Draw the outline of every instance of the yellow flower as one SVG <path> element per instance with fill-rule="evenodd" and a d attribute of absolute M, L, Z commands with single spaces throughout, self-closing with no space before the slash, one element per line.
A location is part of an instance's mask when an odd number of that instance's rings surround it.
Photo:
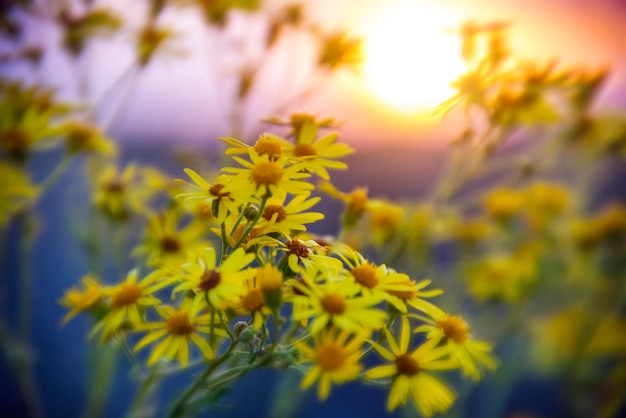
<path fill-rule="evenodd" d="M 386 300 L 397 309 L 402 312 L 407 312 L 407 306 L 410 306 L 418 310 L 426 313 L 432 315 L 443 312 L 440 308 L 429 302 L 423 299 L 440 295 L 444 292 L 439 289 L 433 289 L 425 291 L 421 290 L 430 285 L 431 281 L 426 279 L 416 283 L 416 282 L 412 280 L 398 283 L 400 285 L 407 287 L 408 289 L 399 290 L 389 289 L 387 291 L 390 296 Z"/>
<path fill-rule="evenodd" d="M 164 339 L 156 345 L 152 351 L 147 362 L 149 366 L 153 364 L 163 357 L 170 359 L 177 357 L 183 367 L 187 367 L 189 356 L 189 343 L 193 342 L 201 352 L 204 359 L 210 360 L 215 356 L 209 343 L 198 333 L 210 334 L 211 330 L 210 324 L 212 315 L 208 313 L 200 314 L 207 307 L 193 302 L 191 298 L 185 298 L 177 311 L 170 306 L 155 307 L 157 312 L 165 321 L 161 322 L 146 323 L 139 328 L 143 330 L 151 331 L 136 343 L 134 352 L 162 338 Z M 214 325 L 213 329 L 214 335 L 226 336 L 226 332 Z"/>
<path fill-rule="evenodd" d="M 316 269 L 331 274 L 342 269 L 342 263 L 337 259 L 326 255 L 326 249 L 313 240 L 302 241 L 296 238 L 283 242 L 276 240 L 274 241 L 282 247 L 278 251 L 285 251 L 285 255 L 279 260 L 278 266 L 285 275 L 292 276 L 301 271 L 300 263 L 306 268 Z"/>
<path fill-rule="evenodd" d="M 352 281 L 362 294 L 387 300 L 393 298 L 388 291 L 407 292 L 412 291 L 414 287 L 410 280 L 408 275 L 388 270 L 385 265 L 376 266 L 368 261 L 359 253 L 346 246 L 343 250 L 337 253 L 348 267 L 349 271 L 348 280 Z M 404 310 L 406 312 L 404 305 L 400 305 Z"/>
<path fill-rule="evenodd" d="M 245 292 L 236 303 L 229 305 L 230 308 L 233 308 L 238 315 L 251 315 L 253 327 L 256 332 L 259 329 L 263 323 L 265 318 L 272 313 L 271 309 L 267 305 L 265 294 L 262 285 L 261 280 L 259 280 L 259 273 L 263 269 L 257 269 L 257 276 L 251 279 L 244 281 L 244 286 Z M 266 266 L 272 267 L 270 264 Z"/>
<path fill-rule="evenodd" d="M 228 177 L 220 176 L 214 184 L 210 184 L 196 172 L 191 169 L 187 168 L 183 171 L 190 177 L 194 184 L 189 183 L 182 180 L 178 180 L 196 190 L 179 194 L 175 197 L 187 201 L 195 201 L 200 200 L 205 203 L 210 205 L 213 214 L 217 219 L 218 223 L 222 223 L 228 214 L 234 214 L 238 213 L 238 206 L 230 192 L 222 191 L 228 181 Z"/>
<path fill-rule="evenodd" d="M 252 161 L 247 161 L 239 157 L 232 157 L 246 168 L 236 168 L 228 167 L 221 169 L 225 172 L 233 174 L 227 176 L 231 181 L 224 187 L 224 192 L 239 192 L 245 196 L 253 196 L 266 197 L 285 194 L 298 194 L 314 189 L 313 185 L 301 180 L 311 176 L 307 173 L 302 172 L 303 167 L 302 163 L 287 166 L 287 161 L 284 157 L 276 160 L 270 159 L 268 155 L 259 156 L 254 150 L 250 150 L 249 155 Z"/>
<path fill-rule="evenodd" d="M 444 412 L 454 403 L 454 395 L 445 385 L 430 374 L 425 370 L 440 370 L 453 369 L 458 367 L 448 359 L 441 359 L 448 355 L 447 347 L 436 347 L 436 341 L 430 340 L 421 345 L 412 352 L 409 352 L 410 338 L 410 326 L 407 317 L 401 317 L 402 324 L 399 344 L 387 328 L 383 329 L 391 352 L 374 341 L 368 341 L 382 357 L 392 363 L 376 367 L 366 372 L 365 376 L 369 379 L 377 379 L 390 377 L 393 379 L 387 405 L 387 410 L 392 411 L 400 404 L 406 404 L 409 394 L 415 405 L 422 415 L 429 417 L 436 412 Z"/>
<path fill-rule="evenodd" d="M 481 375 L 476 363 L 479 362 L 491 370 L 496 369 L 496 364 L 490 353 L 492 349 L 490 345 L 484 342 L 475 340 L 471 337 L 469 325 L 460 317 L 447 314 L 435 314 L 432 319 L 416 315 L 414 316 L 427 323 L 416 328 L 413 332 L 426 332 L 428 340 L 443 341 L 445 345 L 449 348 L 451 358 L 459 364 L 465 376 L 469 376 L 476 381 L 480 379 Z"/>
<path fill-rule="evenodd" d="M 350 340 L 350 334 L 345 331 L 339 331 L 335 328 L 323 331 L 315 336 L 313 348 L 301 342 L 296 342 L 295 346 L 301 354 L 303 363 L 314 363 L 302 381 L 301 386 L 305 390 L 319 379 L 318 396 L 320 400 L 324 400 L 328 397 L 332 384 L 340 384 L 358 378 L 363 367 L 358 363 L 362 353 L 361 349 L 364 339 L 358 335 Z"/>
<path fill-rule="evenodd" d="M 288 136 L 299 137 L 301 131 L 306 123 L 313 124 L 321 128 L 327 128 L 340 126 L 338 122 L 331 118 L 327 118 L 318 120 L 314 115 L 303 113 L 293 113 L 288 120 L 284 120 L 278 117 L 272 117 L 263 119 L 264 122 L 282 126 L 291 126 L 292 130 L 286 135 Z"/>
<path fill-rule="evenodd" d="M 66 150 L 69 155 L 80 152 L 96 152 L 106 156 L 117 155 L 117 148 L 115 144 L 100 131 L 97 127 L 84 122 L 76 121 L 68 121 L 58 127 L 58 133 L 64 136 L 66 140 Z"/>
<path fill-rule="evenodd" d="M 235 138 L 229 137 L 219 137 L 220 140 L 231 146 L 225 152 L 226 155 L 241 154 L 248 154 L 251 149 L 260 156 L 267 156 L 271 161 L 275 161 L 283 156 L 285 148 L 288 143 L 281 138 L 274 137 L 267 134 L 261 134 L 253 147 Z"/>
<path fill-rule="evenodd" d="M 205 238 L 205 230 L 201 225 L 195 224 L 189 224 L 182 228 L 178 227 L 181 222 L 180 214 L 173 210 L 169 210 L 164 213 L 151 215 L 146 229 L 146 235 L 143 243 L 136 247 L 133 253 L 139 255 L 145 255 L 148 264 L 157 265 L 162 265 L 167 264 L 178 265 L 186 261 L 190 254 L 198 254 L 202 252 L 206 246 L 211 245 Z"/>
<path fill-rule="evenodd" d="M 216 254 L 214 248 L 205 248 L 204 256 L 191 263 L 187 263 L 182 266 L 186 273 L 183 277 L 183 282 L 174 288 L 174 292 L 191 290 L 196 293 L 193 303 L 199 303 L 198 301 L 206 300 L 210 306 L 216 309 L 223 309 L 227 303 L 231 304 L 237 302 L 240 297 L 244 296 L 247 290 L 244 282 L 255 275 L 255 270 L 247 267 L 255 258 L 254 254 L 245 253 L 243 249 L 239 248 L 232 253 L 217 267 L 216 262 Z"/>
<path fill-rule="evenodd" d="M 266 136 L 285 143 L 287 148 L 287 156 L 302 161 L 305 169 L 320 176 L 323 179 L 328 181 L 330 177 L 327 169 L 347 169 L 347 165 L 340 161 L 335 160 L 344 157 L 354 152 L 354 150 L 346 144 L 340 144 L 336 143 L 339 134 L 335 132 L 329 133 L 317 139 L 319 126 L 309 121 L 305 121 L 299 129 L 298 134 L 295 138 L 295 144 L 291 144 L 282 138 L 267 133 Z"/>
<path fill-rule="evenodd" d="M 81 278 L 82 285 L 82 289 L 72 288 L 66 291 L 63 298 L 59 301 L 61 305 L 71 310 L 63 317 L 62 323 L 65 323 L 77 314 L 81 312 L 87 311 L 94 307 L 97 303 L 101 301 L 104 295 L 103 289 L 92 275 L 86 275 Z"/>
<path fill-rule="evenodd" d="M 390 241 L 393 237 L 395 233 L 399 231 L 404 217 L 404 211 L 402 207 L 383 200 L 370 200 L 368 204 L 369 214 L 369 221 L 371 229 L 371 240 L 375 245 L 380 246 Z"/>
<path fill-rule="evenodd" d="M 498 220 L 507 220 L 520 211 L 524 203 L 524 196 L 522 193 L 508 189 L 494 189 L 485 197 L 484 201 L 485 209 L 489 215 Z"/>
<path fill-rule="evenodd" d="M 26 172 L 11 164 L 2 162 L 0 165 L 0 227 L 6 224 L 11 216 L 18 211 L 28 205 L 37 194 L 37 189 L 31 185 L 27 176 Z"/>
<path fill-rule="evenodd" d="M 342 221 L 344 227 L 349 228 L 355 226 L 364 213 L 368 210 L 369 206 L 368 192 L 368 188 L 355 188 L 352 192 L 348 193 L 341 192 L 333 185 L 329 182 L 322 181 L 318 185 L 319 190 L 339 200 L 343 201 L 346 206 Z"/>
<path fill-rule="evenodd" d="M 102 340 L 106 340 L 110 335 L 118 330 L 127 319 L 134 328 L 139 327 L 143 321 L 143 311 L 145 306 L 156 305 L 160 301 L 151 294 L 168 284 L 164 282 L 157 284 L 152 284 L 160 273 L 158 272 L 153 273 L 138 282 L 138 273 L 136 269 L 129 272 L 125 281 L 111 288 L 104 289 L 104 293 L 107 297 L 110 307 L 110 311 L 96 326 L 90 335 L 93 335 L 102 330 Z"/>
<path fill-rule="evenodd" d="M 320 34 L 321 47 L 318 58 L 318 64 L 322 67 L 327 67 L 332 70 L 344 65 L 355 67 L 363 61 L 362 50 L 362 40 L 357 38 L 349 38 L 348 35 L 342 32 L 337 32 L 328 34 Z"/>
<path fill-rule="evenodd" d="M 258 226 L 266 234 L 274 232 L 278 232 L 287 237 L 290 237 L 292 231 L 306 231 L 305 224 L 312 223 L 324 218 L 323 213 L 313 212 L 304 212 L 320 201 L 319 197 L 312 198 L 307 200 L 310 195 L 309 193 L 303 193 L 295 196 L 284 206 L 285 197 L 273 197 L 269 199 L 265 207 Z"/>
<path fill-rule="evenodd" d="M 374 296 L 361 295 L 359 288 L 349 281 L 340 281 L 329 279 L 324 283 L 316 282 L 320 271 L 309 266 L 302 274 L 305 283 L 298 283 L 294 285 L 304 296 L 294 296 L 293 302 L 308 302 L 308 308 L 293 312 L 295 321 L 300 321 L 310 317 L 314 317 L 310 327 L 310 332 L 315 335 L 330 324 L 347 331 L 355 333 L 370 332 L 383 327 L 387 316 L 385 312 L 374 307 L 383 300 Z"/>

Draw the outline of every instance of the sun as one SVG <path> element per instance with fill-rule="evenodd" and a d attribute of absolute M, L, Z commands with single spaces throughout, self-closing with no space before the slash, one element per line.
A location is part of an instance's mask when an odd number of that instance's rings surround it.
<path fill-rule="evenodd" d="M 365 39 L 365 60 L 363 70 L 364 79 L 370 89 L 380 100 L 401 110 L 410 111 L 431 111 L 435 106 L 454 94 L 449 84 L 456 79 L 464 72 L 464 65 L 460 54 L 461 42 L 459 35 L 449 30 L 457 25 L 454 20 L 455 16 L 451 11 L 430 4 L 409 2 L 387 2 L 384 9 L 374 12 Z"/>

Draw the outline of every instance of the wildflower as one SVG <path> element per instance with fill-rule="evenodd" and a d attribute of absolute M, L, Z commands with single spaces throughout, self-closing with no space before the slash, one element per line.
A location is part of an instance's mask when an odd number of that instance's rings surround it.
<path fill-rule="evenodd" d="M 196 294 L 194 304 L 205 299 L 213 309 L 223 309 L 226 303 L 235 303 L 247 292 L 244 282 L 255 275 L 255 270 L 247 267 L 255 259 L 254 254 L 248 254 L 240 248 L 231 253 L 218 267 L 216 263 L 216 254 L 214 248 L 206 247 L 203 257 L 182 266 L 185 272 L 182 283 L 174 288 L 174 292 L 193 290 Z"/>
<path fill-rule="evenodd" d="M 250 162 L 238 157 L 232 157 L 238 162 L 246 168 L 223 168 L 223 171 L 233 174 L 228 176 L 231 180 L 224 190 L 224 192 L 237 191 L 246 196 L 252 196 L 256 195 L 266 197 L 288 193 L 291 194 L 298 194 L 314 189 L 313 185 L 301 180 L 310 176 L 302 171 L 302 164 L 296 164 L 287 166 L 287 160 L 282 158 L 275 161 L 270 159 L 268 155 L 260 156 L 254 151 L 250 150 L 249 154 L 252 162 Z"/>
<path fill-rule="evenodd" d="M 63 43 L 65 48 L 74 55 L 79 55 L 83 50 L 86 44 L 92 37 L 108 35 L 116 32 L 122 26 L 122 20 L 116 15 L 104 9 L 94 9 L 81 16 L 72 16 L 66 10 L 62 10 L 57 19 L 64 30 L 64 36 Z"/>
<path fill-rule="evenodd" d="M 355 66 L 362 62 L 362 40 L 355 38 L 349 38 L 346 33 L 338 32 L 339 33 L 323 34 L 319 37 L 322 44 L 318 57 L 318 64 L 322 67 L 326 67 L 332 70 L 344 65 L 349 66 Z"/>
<path fill-rule="evenodd" d="M 345 193 L 338 190 L 335 186 L 328 182 L 320 182 L 318 185 L 318 189 L 345 203 L 346 207 L 342 220 L 344 228 L 350 228 L 356 225 L 359 220 L 369 207 L 368 191 L 367 188 L 355 188 L 351 193 Z"/>
<path fill-rule="evenodd" d="M 129 272 L 125 280 L 121 283 L 111 288 L 104 289 L 104 293 L 107 297 L 110 307 L 110 311 L 96 326 L 90 335 L 93 335 L 102 330 L 102 340 L 106 339 L 120 328 L 127 319 L 134 328 L 141 326 L 144 307 L 158 304 L 160 301 L 151 294 L 164 287 L 164 283 L 153 284 L 159 273 L 153 273 L 138 282 L 138 271 L 135 269 Z"/>
<path fill-rule="evenodd" d="M 66 291 L 63 298 L 59 301 L 61 305 L 71 310 L 63 317 L 62 323 L 65 323 L 77 314 L 83 312 L 88 311 L 94 307 L 103 299 L 104 295 L 103 289 L 92 275 L 86 275 L 81 278 L 82 285 L 82 289 L 72 288 Z"/>
<path fill-rule="evenodd" d="M 524 196 L 519 192 L 508 189 L 495 189 L 488 194 L 484 201 L 485 209 L 489 215 L 498 220 L 507 220 L 520 211 L 524 203 Z"/>
<path fill-rule="evenodd" d="M 390 240 L 399 229 L 402 223 L 404 216 L 404 211 L 402 207 L 383 200 L 370 200 L 368 206 L 370 218 L 369 218 L 371 230 L 371 238 L 375 245 L 381 246 Z"/>
<path fill-rule="evenodd" d="M 318 196 L 307 200 L 310 195 L 309 193 L 303 193 L 295 196 L 284 206 L 284 197 L 274 197 L 269 200 L 264 208 L 258 227 L 264 230 L 264 233 L 268 234 L 274 232 L 278 232 L 285 236 L 290 236 L 292 231 L 306 231 L 306 224 L 315 222 L 324 218 L 323 213 L 313 212 L 304 212 L 321 200 Z"/>
<path fill-rule="evenodd" d="M 359 295 L 360 289 L 349 281 L 328 281 L 324 283 L 317 283 L 315 279 L 319 271 L 309 268 L 303 273 L 304 283 L 295 284 L 295 288 L 304 295 L 297 299 L 308 301 L 309 308 L 294 313 L 294 320 L 299 321 L 310 317 L 314 317 L 310 327 L 310 332 L 315 335 L 328 325 L 332 324 L 341 329 L 351 332 L 358 333 L 383 327 L 386 316 L 385 312 L 374 307 L 381 302 L 381 298 L 373 296 Z"/>
<path fill-rule="evenodd" d="M 118 152 L 115 144 L 94 126 L 83 122 L 75 121 L 71 121 L 63 124 L 58 127 L 58 131 L 66 140 L 66 152 L 70 155 L 81 152 L 96 152 L 107 156 L 114 155 Z"/>
<path fill-rule="evenodd" d="M 4 226 L 8 221 L 11 215 L 17 212 L 28 205 L 37 194 L 37 189 L 31 185 L 27 176 L 26 172 L 11 164 L 2 162 L 0 165 L 0 227 Z"/>
<path fill-rule="evenodd" d="M 276 137 L 265 134 L 261 134 L 255 143 L 252 147 L 235 138 L 229 137 L 220 137 L 219 139 L 232 146 L 225 151 L 226 155 L 241 154 L 248 154 L 250 150 L 254 150 L 254 152 L 260 156 L 267 156 L 269 160 L 276 161 L 284 155 L 284 152 L 287 142 L 281 138 Z"/>
<path fill-rule="evenodd" d="M 385 327 L 383 330 L 389 345 L 391 352 L 377 343 L 368 341 L 381 356 L 393 364 L 379 366 L 367 371 L 365 375 L 367 379 L 377 379 L 389 377 L 393 378 L 387 404 L 387 410 L 392 411 L 400 404 L 406 404 L 409 394 L 415 405 L 422 415 L 429 417 L 435 412 L 444 412 L 451 406 L 454 400 L 454 395 L 446 386 L 425 370 L 440 370 L 453 369 L 457 366 L 449 360 L 444 359 L 448 354 L 447 347 L 436 347 L 436 343 L 433 339 L 428 341 L 416 348 L 413 352 L 409 352 L 410 340 L 410 326 L 407 317 L 401 317 L 402 324 L 399 344 L 392 334 Z"/>
<path fill-rule="evenodd" d="M 239 314 L 247 314 L 252 316 L 252 322 L 253 328 L 256 332 L 260 328 L 265 318 L 273 312 L 266 301 L 266 294 L 263 288 L 262 278 L 267 276 L 266 272 L 274 267 L 269 264 L 265 267 L 257 269 L 256 276 L 244 282 L 245 292 L 236 303 L 229 306 Z M 278 274 L 282 284 L 282 275 L 276 270 Z M 273 270 L 268 273 L 273 275 Z"/>
<path fill-rule="evenodd" d="M 298 138 L 305 124 L 313 124 L 320 128 L 326 128 L 339 126 L 338 122 L 331 118 L 318 119 L 313 115 L 305 113 L 293 113 L 288 120 L 284 120 L 278 117 L 272 117 L 264 119 L 262 121 L 272 124 L 284 126 L 291 126 L 292 130 L 286 135 L 290 137 Z"/>
<path fill-rule="evenodd" d="M 150 330 L 150 332 L 137 342 L 133 350 L 136 351 L 163 338 L 153 349 L 147 361 L 148 367 L 163 357 L 170 359 L 177 357 L 183 367 L 187 367 L 189 355 L 189 343 L 193 342 L 200 351 L 205 360 L 211 360 L 215 355 L 209 343 L 198 333 L 211 334 L 211 313 L 200 313 L 207 307 L 193 302 L 191 298 L 185 298 L 178 310 L 168 305 L 155 307 L 156 311 L 165 321 L 148 323 L 141 326 L 140 330 Z M 214 335 L 226 336 L 226 332 L 213 324 L 213 331 Z"/>
<path fill-rule="evenodd" d="M 348 247 L 344 247 L 343 251 L 337 253 L 347 266 L 349 270 L 349 278 L 356 286 L 362 294 L 369 296 L 374 296 L 383 299 L 388 299 L 392 297 L 389 291 L 408 292 L 414 288 L 410 283 L 409 276 L 392 271 L 389 271 L 385 265 L 376 266 L 368 261 L 359 253 Z"/>
<path fill-rule="evenodd" d="M 195 184 L 188 183 L 183 180 L 178 180 L 196 190 L 179 194 L 175 197 L 186 201 L 193 200 L 200 200 L 210 205 L 213 214 L 217 219 L 218 223 L 222 223 L 228 214 L 234 213 L 238 213 L 238 206 L 233 199 L 231 193 L 223 190 L 229 180 L 227 177 L 223 176 L 218 177 L 216 183 L 210 184 L 196 172 L 191 169 L 187 168 L 183 170 L 191 179 Z"/>
<path fill-rule="evenodd" d="M 530 186 L 526 192 L 528 205 L 527 210 L 527 216 L 530 223 L 535 229 L 544 230 L 548 222 L 555 217 L 561 214 L 566 208 L 568 201 L 568 195 L 565 189 L 559 185 L 539 182 Z"/>
<path fill-rule="evenodd" d="M 144 242 L 134 249 L 134 254 L 141 255 L 145 255 L 148 264 L 161 265 L 169 263 L 174 264 L 179 264 L 185 261 L 188 257 L 189 253 L 194 254 L 199 254 L 210 243 L 204 238 L 205 230 L 200 225 L 191 223 L 182 228 L 179 227 L 180 221 L 180 214 L 173 210 L 169 210 L 164 213 L 151 215 L 149 219 Z"/>
<path fill-rule="evenodd" d="M 361 348 L 364 340 L 361 336 L 355 336 L 350 341 L 350 334 L 345 331 L 338 331 L 335 327 L 321 332 L 314 337 L 314 346 L 310 347 L 302 342 L 295 343 L 296 348 L 303 355 L 302 362 L 314 364 L 302 380 L 301 387 L 305 390 L 319 379 L 318 396 L 320 400 L 324 400 L 328 397 L 332 384 L 338 384 L 357 379 L 363 367 L 358 363 L 362 352 Z"/>
<path fill-rule="evenodd" d="M 166 46 L 168 40 L 171 40 L 176 35 L 172 29 L 168 27 L 160 27 L 151 22 L 144 27 L 140 31 L 136 47 L 137 60 L 140 66 L 146 66 L 152 59 L 157 50 L 162 49 Z"/>
<path fill-rule="evenodd" d="M 335 272 L 342 269 L 342 263 L 338 259 L 325 255 L 326 251 L 316 242 L 312 240 L 303 241 L 297 238 L 283 242 L 275 240 L 276 243 L 281 246 L 280 251 L 285 251 L 283 258 L 279 261 L 278 266 L 283 272 L 283 274 L 294 274 L 301 271 L 300 263 L 306 268 L 317 269 L 326 272 Z"/>
<path fill-rule="evenodd" d="M 340 161 L 335 160 L 344 157 L 354 152 L 354 150 L 346 144 L 337 144 L 338 133 L 334 132 L 325 135 L 316 140 L 318 134 L 319 126 L 309 121 L 305 121 L 301 127 L 295 139 L 295 144 L 289 144 L 288 150 L 288 156 L 299 159 L 303 162 L 305 169 L 315 174 L 328 181 L 330 177 L 327 169 L 347 169 L 347 165 Z"/>
<path fill-rule="evenodd" d="M 283 280 L 284 278 L 279 269 L 269 263 L 258 269 L 257 268 L 256 280 L 260 283 L 260 287 L 263 292 L 267 306 L 273 309 L 277 309 L 280 305 L 282 294 Z"/>
<path fill-rule="evenodd" d="M 419 282 L 414 281 L 409 279 L 409 280 L 396 283 L 396 285 L 404 287 L 399 290 L 390 287 L 387 291 L 389 295 L 386 299 L 392 306 L 401 312 L 407 312 L 408 306 L 431 315 L 444 312 L 439 307 L 423 299 L 440 295 L 444 292 L 439 289 L 434 289 L 423 291 L 424 288 L 431 284 L 431 280 L 426 279 Z"/>
<path fill-rule="evenodd" d="M 413 332 L 425 332 L 427 336 L 428 340 L 435 340 L 439 343 L 442 342 L 449 348 L 450 357 L 459 364 L 465 376 L 469 376 L 474 380 L 479 380 L 481 375 L 476 363 L 479 362 L 488 368 L 492 370 L 496 368 L 496 364 L 490 353 L 492 349 L 490 345 L 484 342 L 478 341 L 473 339 L 470 333 L 470 327 L 461 317 L 447 314 L 438 313 L 434 315 L 432 319 L 421 316 L 415 316 L 427 323 L 416 328 Z"/>
<path fill-rule="evenodd" d="M 472 218 L 470 219 L 465 219 L 458 222 L 454 225 L 452 233 L 455 239 L 459 240 L 462 243 L 470 246 L 475 245 L 485 238 L 489 233 L 490 225 L 484 219 L 478 218 Z"/>

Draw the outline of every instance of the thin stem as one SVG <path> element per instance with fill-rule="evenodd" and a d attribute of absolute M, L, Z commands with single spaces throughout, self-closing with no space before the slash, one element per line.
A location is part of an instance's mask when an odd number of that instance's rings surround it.
<path fill-rule="evenodd" d="M 180 397 L 173 405 L 171 411 L 167 416 L 170 418 L 180 417 L 183 413 L 185 404 L 196 392 L 206 380 L 223 362 L 227 360 L 239 341 L 238 339 L 232 341 L 226 352 L 219 358 L 212 363 L 208 365 L 206 369 L 194 382 Z"/>
<path fill-rule="evenodd" d="M 215 310 L 213 307 L 211 310 L 210 320 L 210 324 L 209 343 L 210 347 L 213 348 L 215 343 L 215 332 L 214 334 L 215 326 Z M 206 294 L 208 297 L 208 292 Z"/>
<path fill-rule="evenodd" d="M 226 231 L 226 227 L 224 222 L 222 222 L 220 226 L 222 244 L 221 247 L 221 260 L 222 258 L 223 260 L 226 255 L 227 246 Z"/>
<path fill-rule="evenodd" d="M 264 211 L 268 198 L 266 195 L 262 199 L 260 206 L 254 219 L 247 224 L 242 234 L 242 235 L 232 248 L 232 251 L 235 251 L 244 241 L 258 222 Z"/>
<path fill-rule="evenodd" d="M 41 198 L 49 189 L 62 175 L 68 167 L 72 159 L 69 155 L 65 155 L 59 163 L 47 177 L 39 186 L 39 192 L 37 196 L 37 199 Z"/>
<path fill-rule="evenodd" d="M 131 407 L 130 417 L 139 417 L 144 416 L 142 413 L 144 403 L 146 399 L 150 394 L 153 390 L 154 385 L 159 382 L 158 376 L 161 376 L 158 372 L 158 365 L 151 369 L 147 376 L 143 379 L 136 396 Z"/>

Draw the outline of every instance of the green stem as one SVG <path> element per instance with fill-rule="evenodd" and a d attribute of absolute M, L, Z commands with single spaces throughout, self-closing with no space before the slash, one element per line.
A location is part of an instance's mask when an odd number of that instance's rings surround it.
<path fill-rule="evenodd" d="M 215 335 L 214 331 L 215 327 L 215 309 L 211 307 L 210 323 L 209 344 L 212 349 L 214 348 L 215 340 Z"/>
<path fill-rule="evenodd" d="M 242 235 L 232 248 L 232 251 L 235 251 L 244 241 L 258 222 L 262 215 L 266 205 L 268 198 L 266 195 L 262 199 L 260 206 L 254 219 L 247 223 Z"/>
<path fill-rule="evenodd" d="M 47 177 L 39 186 L 38 194 L 37 199 L 41 198 L 58 180 L 67 169 L 69 166 L 69 164 L 72 160 L 71 156 L 66 155 L 53 170 Z"/>
<path fill-rule="evenodd" d="M 221 259 L 224 259 L 226 255 L 227 246 L 226 231 L 225 223 L 220 224 L 221 236 L 222 243 L 221 248 Z"/>
<path fill-rule="evenodd" d="M 145 401 L 152 392 L 155 385 L 159 380 L 158 366 L 154 366 L 150 371 L 148 375 L 142 381 L 136 396 L 131 407 L 130 417 L 134 417 L 151 416 L 151 414 L 142 414 L 144 407 Z"/>
<path fill-rule="evenodd" d="M 239 340 L 233 340 L 225 353 L 219 358 L 207 366 L 205 370 L 194 382 L 179 398 L 173 405 L 171 411 L 168 415 L 169 418 L 175 418 L 183 415 L 185 404 L 196 392 L 211 374 L 223 363 L 227 360 L 237 344 L 238 344 Z"/>

